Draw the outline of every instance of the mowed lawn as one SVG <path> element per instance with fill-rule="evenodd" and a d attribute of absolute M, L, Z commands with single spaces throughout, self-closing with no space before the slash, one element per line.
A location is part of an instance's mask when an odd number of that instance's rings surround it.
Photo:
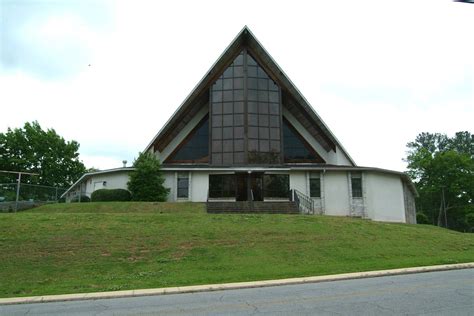
<path fill-rule="evenodd" d="M 0 296 L 5 297 L 147 288 L 284 278 L 428 265 L 457 263 L 474 261 L 474 234 L 464 234 L 431 226 L 382 223 L 341 217 L 290 215 L 212 215 L 205 213 L 205 204 L 185 203 L 109 203 L 58 204 L 45 206 L 25 212 L 0 214 Z"/>

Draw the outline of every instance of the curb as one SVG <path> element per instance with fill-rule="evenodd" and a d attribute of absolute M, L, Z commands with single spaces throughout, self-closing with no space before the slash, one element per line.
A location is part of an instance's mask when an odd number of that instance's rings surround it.
<path fill-rule="evenodd" d="M 151 289 L 131 290 L 103 292 L 54 295 L 8 298 L 0 298 L 0 305 L 22 304 L 86 300 L 133 297 L 172 294 L 206 292 L 222 290 L 226 290 L 252 288 L 299 284 L 324 282 L 377 277 L 429 272 L 454 270 L 474 268 L 474 262 L 468 263 L 428 266 L 363 272 L 349 273 L 332 275 L 272 280 L 249 282 L 243 282 L 220 284 L 201 285 L 180 287 L 172 287 Z"/>

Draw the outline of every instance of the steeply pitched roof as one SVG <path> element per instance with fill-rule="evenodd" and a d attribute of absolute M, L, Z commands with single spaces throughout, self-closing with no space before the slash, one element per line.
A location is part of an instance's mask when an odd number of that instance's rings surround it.
<path fill-rule="evenodd" d="M 264 68 L 271 78 L 276 81 L 282 90 L 283 102 L 286 108 L 308 131 L 321 145 L 327 151 L 335 151 L 337 146 L 347 156 L 351 163 L 355 166 L 356 164 L 327 126 L 283 71 L 264 48 L 246 25 L 225 50 L 202 79 L 175 112 L 146 148 L 145 151 L 152 149 L 162 151 L 171 141 L 184 127 L 199 110 L 208 103 L 209 97 L 209 88 L 218 78 L 226 68 L 240 52 L 243 48 L 247 48 L 260 65 Z"/>

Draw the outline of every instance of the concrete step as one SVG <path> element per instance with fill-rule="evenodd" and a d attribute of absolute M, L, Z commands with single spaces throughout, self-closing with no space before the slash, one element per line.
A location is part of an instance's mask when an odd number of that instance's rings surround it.
<path fill-rule="evenodd" d="M 269 202 L 255 201 L 252 203 L 244 201 L 230 202 L 222 202 L 215 201 L 207 203 L 207 213 L 259 213 L 282 214 L 298 214 L 299 212 L 296 203 L 292 202 Z"/>

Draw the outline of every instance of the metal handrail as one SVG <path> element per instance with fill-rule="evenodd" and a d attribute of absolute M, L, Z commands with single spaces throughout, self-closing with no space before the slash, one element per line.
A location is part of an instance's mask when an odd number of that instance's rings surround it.
<path fill-rule="evenodd" d="M 307 214 L 315 214 L 314 202 L 311 198 L 299 191 L 295 189 L 292 189 L 292 195 L 291 195 L 294 202 L 296 203 L 300 213 Z"/>

